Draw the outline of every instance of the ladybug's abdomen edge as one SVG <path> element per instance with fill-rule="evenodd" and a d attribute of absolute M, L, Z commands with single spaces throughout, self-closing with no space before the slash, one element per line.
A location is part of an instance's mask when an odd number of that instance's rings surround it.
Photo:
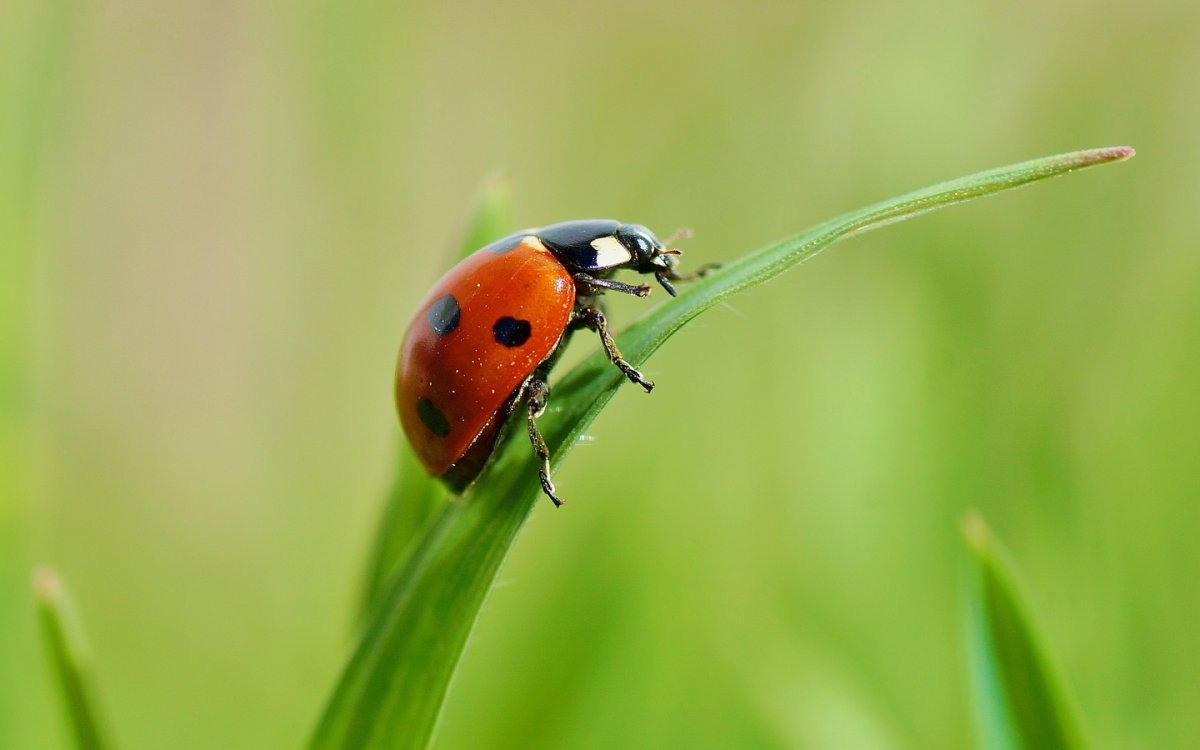
<path fill-rule="evenodd" d="M 473 254 L 445 275 L 423 301 L 407 332 L 397 369 L 396 400 L 404 430 L 426 470 L 433 476 L 445 476 L 469 453 L 478 467 L 466 482 L 446 476 L 447 484 L 467 484 L 481 469 L 499 433 L 500 426 L 516 398 L 518 389 L 558 347 L 575 303 L 574 283 L 566 269 L 532 236 L 498 252 L 490 247 Z M 465 465 L 456 474 L 471 473 Z"/>

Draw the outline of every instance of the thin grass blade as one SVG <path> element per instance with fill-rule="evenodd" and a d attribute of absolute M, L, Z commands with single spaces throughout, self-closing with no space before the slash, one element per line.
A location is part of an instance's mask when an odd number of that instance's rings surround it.
<path fill-rule="evenodd" d="M 88 672 L 88 659 L 81 626 L 70 601 L 57 575 L 51 569 L 41 568 L 34 572 L 33 590 L 43 634 L 48 648 L 51 665 L 57 677 L 76 746 L 82 750 L 103 750 L 111 747 L 98 715 Z"/>
<path fill-rule="evenodd" d="M 500 448 L 498 458 L 466 494 L 442 508 L 396 574 L 390 578 L 329 701 L 311 741 L 311 748 L 424 748 L 430 743 L 447 689 L 470 632 L 506 554 L 539 495 L 535 461 L 525 440 L 513 439 Z M 692 318 L 731 295 L 771 279 L 848 236 L 937 209 L 1090 166 L 1124 160 L 1134 154 L 1127 146 L 1075 152 L 1032 160 L 935 185 L 843 215 L 813 229 L 742 256 L 651 311 L 618 339 L 628 361 L 639 365 Z M 541 425 L 557 466 L 624 380 L 598 350 L 555 385 L 551 408 Z M 520 433 L 519 425 L 509 424 L 509 434 Z"/>
<path fill-rule="evenodd" d="M 1035 628 L 1026 603 L 1016 583 L 1015 568 L 982 519 L 972 515 L 964 522 L 964 535 L 971 553 L 974 570 L 968 608 L 968 633 L 975 701 L 980 719 L 984 747 L 990 750 L 1080 750 L 1087 747 L 1056 672 L 1052 666 L 1045 640 Z"/>

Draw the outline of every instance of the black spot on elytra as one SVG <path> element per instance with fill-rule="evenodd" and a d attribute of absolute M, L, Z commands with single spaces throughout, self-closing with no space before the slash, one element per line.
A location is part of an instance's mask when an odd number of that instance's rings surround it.
<path fill-rule="evenodd" d="M 417 413 L 423 424 L 436 436 L 442 438 L 446 437 L 450 431 L 450 426 L 444 414 L 427 398 L 421 398 L 417 404 Z"/>
<path fill-rule="evenodd" d="M 493 335 L 497 343 L 507 347 L 514 348 L 523 345 L 530 337 L 532 330 L 531 323 L 526 320 L 520 320 L 507 316 L 498 319 L 493 326 Z"/>
<path fill-rule="evenodd" d="M 458 302 L 453 295 L 448 294 L 436 300 L 431 306 L 427 314 L 427 319 L 435 333 L 440 337 L 447 335 L 457 328 L 460 318 L 460 308 Z"/>

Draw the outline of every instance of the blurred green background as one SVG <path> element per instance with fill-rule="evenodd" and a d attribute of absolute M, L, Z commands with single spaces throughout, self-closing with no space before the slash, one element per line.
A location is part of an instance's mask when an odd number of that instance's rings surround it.
<path fill-rule="evenodd" d="M 437 748 L 685 747 L 961 748 L 974 742 L 963 632 L 963 512 L 978 507 L 1021 562 L 1041 622 L 1075 695 L 1087 732 L 1099 748 L 1200 746 L 1200 544 L 1200 217 L 1200 5 L 1186 0 L 984 3 L 563 3 L 111 2 L 8 0 L 0 9 L 0 748 L 55 748 L 68 740 L 36 631 L 27 585 L 35 562 L 60 568 L 87 623 L 106 714 L 124 748 L 294 748 L 307 736 L 352 642 L 352 605 L 400 435 L 390 401 L 395 350 L 414 305 L 443 270 L 482 178 L 501 168 L 513 185 L 518 226 L 608 215 L 669 231 L 691 225 L 686 264 L 732 257 L 836 214 L 930 182 L 1047 153 L 1128 142 L 1140 151 L 1132 163 L 1063 179 L 866 235 L 696 321 L 648 364 L 654 395 L 624 387 L 556 478 L 569 507 L 540 503 L 485 608 L 451 689 Z M 648 303 L 617 299 L 612 316 L 620 328 Z M 629 458 L 634 450 L 664 458 L 657 467 Z M 571 357 L 597 346 L 581 335 Z"/>

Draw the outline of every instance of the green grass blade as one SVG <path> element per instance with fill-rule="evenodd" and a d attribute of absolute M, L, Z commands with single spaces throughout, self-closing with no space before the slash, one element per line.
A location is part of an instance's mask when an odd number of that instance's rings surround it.
<path fill-rule="evenodd" d="M 1016 583 L 1013 566 L 981 518 L 972 515 L 964 524 L 964 535 L 972 554 L 974 571 L 969 604 L 969 638 L 975 699 L 980 719 L 984 745 L 989 750 L 1077 750 L 1087 747 L 1048 657 L 1049 652 L 1033 624 Z"/>
<path fill-rule="evenodd" d="M 54 670 L 61 688 L 76 744 L 82 750 L 101 750 L 112 746 L 106 739 L 96 709 L 87 672 L 87 658 L 81 628 L 68 598 L 58 577 L 52 570 L 41 568 L 34 573 L 33 590 L 42 629 Z"/>
<path fill-rule="evenodd" d="M 439 482 L 426 475 L 416 456 L 406 442 L 398 447 L 398 464 L 395 477 L 387 496 L 365 572 L 359 615 L 360 619 L 366 616 L 378 600 L 390 575 L 395 572 L 411 551 L 419 535 L 446 500 L 447 493 Z"/>
<path fill-rule="evenodd" d="M 485 178 L 477 193 L 467 228 L 457 249 L 456 259 L 461 259 L 512 231 L 512 191 L 508 181 L 500 172 Z"/>
<path fill-rule="evenodd" d="M 447 494 L 441 483 L 427 476 L 407 442 L 402 442 L 398 450 L 397 473 L 387 497 L 364 575 L 359 613 L 360 619 L 366 616 L 378 600 L 388 579 L 412 550 L 416 539 L 445 501 Z M 451 257 L 456 261 L 511 230 L 511 190 L 507 181 L 499 174 L 485 178 L 478 192 L 461 241 Z"/>
<path fill-rule="evenodd" d="M 390 578 L 378 607 L 374 609 L 311 740 L 312 748 L 423 748 L 428 746 L 451 678 L 472 627 L 506 553 L 540 495 L 534 458 L 526 441 L 513 438 L 502 447 L 495 462 L 460 500 L 445 504 L 396 575 Z M 1016 187 L 1084 167 L 1127 159 L 1133 149 L 1119 147 L 1076 152 L 1034 160 L 947 182 L 852 212 L 794 237 L 767 246 L 735 260 L 647 314 L 618 339 L 627 360 L 639 365 L 689 320 L 730 295 L 770 279 L 848 236 L 925 212 Z M 597 351 L 555 384 L 551 407 L 540 423 L 557 465 L 620 385 L 624 377 Z M 509 424 L 510 433 L 520 434 L 519 425 Z"/>

